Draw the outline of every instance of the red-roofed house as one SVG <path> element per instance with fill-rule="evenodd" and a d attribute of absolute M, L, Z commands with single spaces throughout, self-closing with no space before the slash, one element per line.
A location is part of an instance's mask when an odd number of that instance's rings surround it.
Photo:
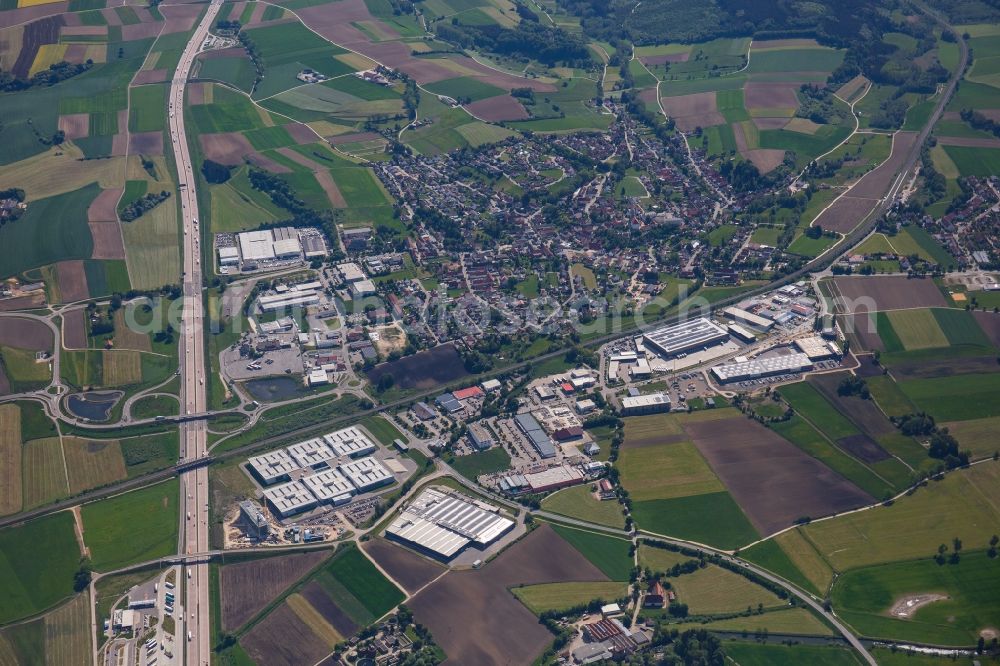
<path fill-rule="evenodd" d="M 484 390 L 477 386 L 470 387 L 454 391 L 453 396 L 460 401 L 475 397 L 479 397 L 484 395 Z"/>

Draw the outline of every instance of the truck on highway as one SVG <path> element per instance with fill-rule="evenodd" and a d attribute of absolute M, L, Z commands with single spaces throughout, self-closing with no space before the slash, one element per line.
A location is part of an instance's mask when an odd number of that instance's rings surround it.
<path fill-rule="evenodd" d="M 187 632 L 187 636 L 189 643 L 193 638 L 193 636 L 191 631 L 189 631 Z"/>

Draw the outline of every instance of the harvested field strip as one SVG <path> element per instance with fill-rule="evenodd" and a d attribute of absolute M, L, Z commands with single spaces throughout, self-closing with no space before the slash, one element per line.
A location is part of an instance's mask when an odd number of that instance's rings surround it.
<path fill-rule="evenodd" d="M 991 455 L 1000 450 L 1000 443 L 997 438 L 997 433 L 1000 433 L 1000 416 L 962 421 L 948 422 L 941 425 L 948 428 L 951 435 L 957 439 L 961 450 L 969 450 L 974 458 Z"/>
<path fill-rule="evenodd" d="M 784 532 L 773 539 L 778 544 L 788 557 L 803 574 L 818 590 L 823 595 L 833 580 L 833 571 L 828 562 L 823 559 L 799 528 Z"/>
<path fill-rule="evenodd" d="M 71 494 L 75 494 L 88 489 L 102 486 L 126 478 L 127 475 L 119 441 L 115 440 L 92 441 L 73 437 L 66 437 L 63 444 Z"/>
<path fill-rule="evenodd" d="M 542 504 L 543 509 L 559 514 L 621 529 L 626 525 L 622 506 L 617 500 L 601 500 L 594 497 L 589 484 L 585 484 L 576 487 L 564 489 L 545 498 Z"/>
<path fill-rule="evenodd" d="M 22 480 L 21 476 L 22 462 L 21 415 L 19 407 L 14 404 L 2 404 L 0 408 L 0 483 L 0 516 L 18 512 L 22 507 Z"/>
<path fill-rule="evenodd" d="M 320 583 L 332 593 L 333 599 L 339 606 L 347 596 L 361 604 L 361 609 L 355 610 L 356 620 L 360 625 L 381 617 L 396 605 L 404 600 L 405 596 L 398 588 L 382 575 L 359 549 L 347 547 L 342 548 L 335 558 L 326 566 L 319 579 Z M 344 610 L 350 614 L 351 610 L 345 607 Z M 365 615 L 370 619 L 362 620 Z"/>
<path fill-rule="evenodd" d="M 625 441 L 622 448 L 637 447 L 658 443 L 664 436 L 675 435 L 683 435 L 683 430 L 677 420 L 670 415 L 659 414 L 657 415 L 630 417 L 625 420 Z"/>
<path fill-rule="evenodd" d="M 928 557 L 935 552 L 940 543 L 957 536 L 967 544 L 984 543 L 983 530 L 992 533 L 1000 523 L 1000 465 L 990 461 L 948 474 L 941 481 L 932 481 L 888 507 L 880 507 L 819 522 L 801 528 L 818 552 L 835 570 L 842 571 L 855 567 L 900 560 Z"/>
<path fill-rule="evenodd" d="M 914 309 L 912 310 L 899 310 L 886 313 L 893 329 L 906 350 L 930 348 L 947 346 L 949 342 L 930 309 Z"/>
<path fill-rule="evenodd" d="M 807 610 L 800 608 L 790 608 L 768 612 L 761 615 L 742 616 L 708 623 L 687 622 L 667 625 L 667 629 L 675 629 L 682 632 L 691 629 L 706 629 L 722 631 L 735 631 L 753 633 L 764 631 L 773 634 L 785 633 L 789 634 L 829 636 L 834 632 Z"/>
<path fill-rule="evenodd" d="M 126 322 L 125 313 L 125 309 L 120 309 L 115 312 L 114 319 L 115 334 L 114 332 L 114 339 L 115 349 L 135 350 L 148 352 L 151 351 L 151 342 L 148 334 L 138 332 L 129 327 Z"/>
<path fill-rule="evenodd" d="M 90 600 L 88 594 L 79 594 L 66 604 L 45 616 L 44 621 L 44 639 L 45 659 L 47 664 L 57 664 L 61 666 L 87 666 L 92 663 L 90 609 Z"/>
<path fill-rule="evenodd" d="M 865 379 L 872 397 L 881 409 L 889 416 L 900 416 L 916 412 L 916 407 L 899 388 L 895 381 L 887 375 L 879 375 Z"/>
<path fill-rule="evenodd" d="M 534 613 L 539 614 L 549 611 L 567 610 L 598 599 L 607 604 L 626 597 L 628 588 L 621 582 L 564 582 L 562 583 L 551 583 L 512 588 L 511 592 Z"/>
<path fill-rule="evenodd" d="M 141 383 L 142 377 L 141 352 L 129 350 L 106 350 L 102 352 L 103 385 L 110 387 L 126 386 Z"/>
<path fill-rule="evenodd" d="M 306 626 L 331 648 L 344 639 L 333 626 L 329 624 L 305 598 L 296 592 L 288 597 L 286 603 Z"/>
<path fill-rule="evenodd" d="M 220 573 L 222 628 L 226 631 L 234 631 L 242 626 L 277 597 L 283 591 L 303 577 L 331 554 L 325 550 L 258 559 L 222 566 Z"/>
<path fill-rule="evenodd" d="M 329 654 L 329 646 L 305 624 L 287 603 L 283 603 L 257 623 L 240 639 L 240 643 L 254 663 L 268 664 L 270 666 L 297 666 L 304 663 L 318 663 Z"/>
<path fill-rule="evenodd" d="M 59 437 L 52 437 L 26 442 L 23 449 L 23 496 L 25 509 L 33 508 L 56 500 L 69 494 L 70 490 L 68 483 L 61 441 Z"/>
<path fill-rule="evenodd" d="M 686 562 L 694 558 L 681 553 L 640 543 L 638 553 L 639 564 L 643 567 L 648 567 L 655 572 L 664 572 L 668 571 L 675 565 Z"/>
<path fill-rule="evenodd" d="M 668 579 L 677 594 L 679 602 L 687 604 L 692 615 L 708 615 L 743 611 L 748 607 L 757 607 L 758 603 L 766 607 L 785 605 L 775 594 L 739 575 L 723 568 L 710 565 L 695 572 Z"/>
<path fill-rule="evenodd" d="M 439 564 L 383 539 L 372 539 L 362 544 L 365 550 L 379 565 L 385 571 L 411 594 L 444 573 L 446 569 Z"/>

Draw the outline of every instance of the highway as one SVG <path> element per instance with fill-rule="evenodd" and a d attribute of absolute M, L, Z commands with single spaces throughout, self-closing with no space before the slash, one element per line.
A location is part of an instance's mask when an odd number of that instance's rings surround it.
<path fill-rule="evenodd" d="M 182 285 L 184 302 L 179 350 L 181 381 L 182 412 L 187 415 L 205 412 L 207 403 L 205 386 L 206 370 L 203 334 L 202 272 L 198 220 L 197 181 L 190 153 L 184 118 L 184 93 L 192 65 L 221 7 L 221 0 L 212 0 L 183 52 L 171 83 L 168 101 L 169 124 L 172 148 L 178 175 L 183 229 L 183 262 Z M 204 561 L 185 565 L 183 614 L 178 618 L 178 640 L 184 644 L 184 663 L 190 666 L 209 666 L 211 658 L 210 633 L 209 570 Z M 182 555 L 209 551 L 208 474 L 207 466 L 199 465 L 180 474 L 179 551 Z M 181 423 L 181 462 L 191 462 L 207 455 L 207 432 L 205 420 L 198 420 Z"/>

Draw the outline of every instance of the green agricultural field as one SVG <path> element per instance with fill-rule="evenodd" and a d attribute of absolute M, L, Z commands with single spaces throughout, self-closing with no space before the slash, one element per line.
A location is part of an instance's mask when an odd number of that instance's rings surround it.
<path fill-rule="evenodd" d="M 851 649 L 828 646 L 763 644 L 744 642 L 727 642 L 724 647 L 727 656 L 741 666 L 797 666 L 803 664 L 810 664 L 810 666 L 861 666 L 862 662 Z"/>
<path fill-rule="evenodd" d="M 256 70 L 251 60 L 243 55 L 236 57 L 213 58 L 202 60 L 198 75 L 200 79 L 207 79 L 220 81 L 228 83 L 248 93 L 253 86 L 256 75 Z"/>
<path fill-rule="evenodd" d="M 682 564 L 695 558 L 685 554 L 653 546 L 640 542 L 638 550 L 638 555 L 639 565 L 645 568 L 647 567 L 654 572 L 668 572 L 676 565 Z"/>
<path fill-rule="evenodd" d="M 542 503 L 543 510 L 611 527 L 624 528 L 625 524 L 622 505 L 616 500 L 602 500 L 596 499 L 591 491 L 589 483 L 559 491 L 547 497 Z"/>
<path fill-rule="evenodd" d="M 759 615 L 739 616 L 707 623 L 697 622 L 685 622 L 668 625 L 670 629 L 676 629 L 681 632 L 692 629 L 745 632 L 749 634 L 766 631 L 771 634 L 788 634 L 830 636 L 833 631 L 811 613 L 803 608 L 789 608 L 769 612 Z"/>
<path fill-rule="evenodd" d="M 756 564 L 817 595 L 822 595 L 823 591 L 814 582 L 809 580 L 796 566 L 778 543 L 772 538 L 740 552 L 740 557 Z"/>
<path fill-rule="evenodd" d="M 632 515 L 639 529 L 666 536 L 681 538 L 722 548 L 734 549 L 756 540 L 759 536 L 742 511 L 728 492 L 715 492 L 693 496 L 637 502 L 633 504 Z M 712 516 L 712 521 L 705 521 L 704 516 Z"/>
<path fill-rule="evenodd" d="M 515 587 L 510 590 L 529 610 L 536 614 L 552 611 L 566 610 L 598 600 L 608 603 L 625 598 L 627 594 L 626 586 L 621 582 L 562 582 Z"/>
<path fill-rule="evenodd" d="M 943 424 L 958 441 L 960 446 L 961 450 L 969 450 L 974 458 L 992 455 L 1000 449 L 1000 443 L 997 438 L 997 434 L 1000 430 L 1000 416 L 987 418 L 950 422 Z"/>
<path fill-rule="evenodd" d="M 87 209 L 101 190 L 96 182 L 77 190 L 33 202 L 17 222 L 0 226 L 0 278 L 62 260 L 90 258 L 93 250 L 93 242 L 87 222 Z"/>
<path fill-rule="evenodd" d="M 392 448 L 394 440 L 401 439 L 405 442 L 406 438 L 394 425 L 384 418 L 377 416 L 370 416 L 362 420 L 359 425 L 363 427 L 384 446 Z"/>
<path fill-rule="evenodd" d="M 334 580 L 363 605 L 374 620 L 380 618 L 405 599 L 405 595 L 378 570 L 358 548 L 352 545 L 345 545 L 340 548 L 337 553 L 323 569 L 319 579 L 322 585 L 325 578 Z M 339 603 L 340 599 L 334 596 L 334 601 Z"/>
<path fill-rule="evenodd" d="M 179 414 L 179 407 L 178 400 L 172 396 L 156 395 L 141 398 L 132 404 L 131 411 L 132 418 L 140 419 L 153 418 L 157 416 L 170 416 Z"/>
<path fill-rule="evenodd" d="M 833 441 L 853 435 L 858 434 L 857 428 L 844 416 L 837 411 L 813 386 L 805 381 L 781 387 L 780 393 L 783 398 L 788 401 L 794 410 Z"/>
<path fill-rule="evenodd" d="M 841 574 L 830 595 L 838 614 L 864 636 L 888 639 L 909 640 L 941 645 L 971 645 L 978 638 L 980 630 L 1000 625 L 1000 608 L 996 603 L 997 586 L 1000 582 L 1000 563 L 980 551 L 962 552 L 959 563 L 940 565 L 930 558 L 851 570 Z M 944 598 L 926 604 L 902 618 L 892 615 L 894 605 L 909 595 L 934 594 Z"/>
<path fill-rule="evenodd" d="M 971 176 L 988 177 L 1000 172 L 1000 149 L 981 147 L 949 146 L 944 146 L 945 151 L 954 163 L 962 176 Z"/>
<path fill-rule="evenodd" d="M 485 451 L 462 456 L 454 456 L 447 461 L 456 472 L 469 479 L 474 480 L 480 475 L 510 469 L 511 459 L 505 448 L 501 445 L 496 445 Z"/>
<path fill-rule="evenodd" d="M 947 346 L 949 341 L 939 326 L 932 311 L 928 309 L 911 309 L 907 310 L 900 310 L 884 313 L 890 325 L 906 351 Z M 883 313 L 879 313 L 880 317 Z"/>
<path fill-rule="evenodd" d="M 176 552 L 178 528 L 178 501 L 179 483 L 177 478 L 118 496 L 83 505 L 82 518 L 86 535 L 86 542 L 91 551 L 93 567 L 99 572 L 116 569 L 132 563 L 146 561 Z"/>
<path fill-rule="evenodd" d="M 899 388 L 917 407 L 930 414 L 938 421 L 959 421 L 1000 415 L 1000 372 L 987 374 L 970 374 L 945 377 L 910 380 L 899 382 Z"/>
<path fill-rule="evenodd" d="M 628 581 L 633 567 L 633 561 L 629 553 L 631 545 L 628 540 L 575 528 L 553 524 L 552 526 L 556 533 L 578 550 L 581 554 L 611 579 L 617 581 Z"/>
<path fill-rule="evenodd" d="M 505 94 L 505 90 L 492 85 L 474 77 L 458 77 L 424 85 L 426 89 L 435 94 L 450 97 L 454 99 L 468 99 L 475 101 Z"/>
<path fill-rule="evenodd" d="M 237 131 L 243 131 L 266 126 L 256 108 L 247 98 L 220 85 L 212 85 L 210 89 L 214 103 L 190 106 L 187 111 L 198 134 Z"/>
<path fill-rule="evenodd" d="M 938 325 L 945 335 L 949 346 L 970 346 L 983 348 L 983 354 L 993 354 L 993 345 L 976 320 L 968 311 L 935 307 L 932 311 Z"/>
<path fill-rule="evenodd" d="M 79 565 L 80 553 L 74 535 L 72 515 L 68 512 L 61 512 L 20 525 L 0 530 L 0 576 L 4 582 L 4 594 L 0 595 L 0 625 L 42 612 L 73 593 L 73 576 Z"/>
<path fill-rule="evenodd" d="M 724 486 L 705 461 L 694 445 L 689 442 L 682 442 L 634 448 L 629 448 L 627 444 L 622 448 L 616 466 L 620 473 L 622 485 L 628 490 L 633 501 L 639 502 L 649 500 L 665 499 L 725 491 Z"/>
<path fill-rule="evenodd" d="M 764 74 L 780 72 L 831 72 L 841 65 L 846 51 L 823 48 L 811 48 L 809 49 L 788 49 L 758 52 L 752 52 L 750 62 L 749 71 L 751 75 Z"/>
<path fill-rule="evenodd" d="M 960 537 L 968 550 L 984 548 L 992 533 L 1000 533 L 1000 464 L 990 461 L 946 475 L 941 481 L 930 481 L 910 496 L 899 499 L 888 507 L 881 507 L 813 523 L 801 529 L 823 558 L 837 571 L 874 564 L 933 556 L 941 543 L 951 543 L 952 537 Z"/>
<path fill-rule="evenodd" d="M 166 123 L 166 108 L 167 84 L 156 84 L 135 87 L 131 88 L 129 129 L 133 132 L 140 132 L 161 131 L 165 129 Z"/>
<path fill-rule="evenodd" d="M 254 148 L 258 150 L 268 150 L 291 145 L 296 143 L 283 126 L 275 126 L 269 127 L 259 128 L 247 131 L 244 134 Z"/>
<path fill-rule="evenodd" d="M 872 397 L 881 409 L 889 416 L 900 416 L 916 412 L 916 407 L 899 388 L 895 381 L 887 375 L 880 375 L 866 378 L 866 382 Z"/>
<path fill-rule="evenodd" d="M 739 612 L 749 607 L 755 608 L 760 604 L 764 607 L 786 606 L 787 604 L 770 591 L 752 582 L 739 574 L 720 567 L 709 565 L 694 572 L 668 579 L 676 593 L 680 602 L 687 604 L 692 615 L 710 615 Z"/>

